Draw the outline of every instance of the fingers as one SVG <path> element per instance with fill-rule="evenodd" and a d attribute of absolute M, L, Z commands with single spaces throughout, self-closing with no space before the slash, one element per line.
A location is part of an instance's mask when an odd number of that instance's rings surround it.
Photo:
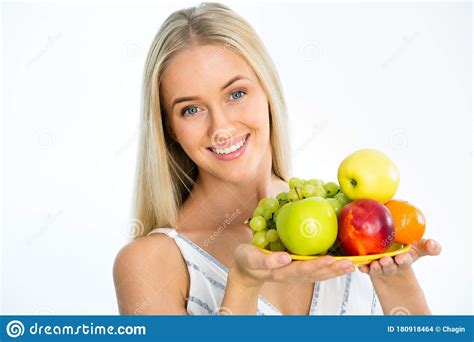
<path fill-rule="evenodd" d="M 388 276 L 392 275 L 396 273 L 398 267 L 391 257 L 383 257 L 382 259 L 376 260 L 371 263 L 369 268 L 370 268 L 369 274 L 373 277 L 378 277 L 383 275 Z"/>
<path fill-rule="evenodd" d="M 439 254 L 440 254 L 441 250 L 442 249 L 440 244 L 436 241 L 432 239 L 423 239 L 413 244 L 412 245 L 412 250 L 410 250 L 410 252 L 415 253 L 415 259 L 418 259 L 419 257 L 428 256 L 435 256 Z"/>
<path fill-rule="evenodd" d="M 278 282 L 307 281 L 311 282 L 330 279 L 355 271 L 355 267 L 350 260 L 346 259 L 338 261 L 332 256 L 326 256 L 304 261 L 292 261 L 290 255 L 286 252 L 275 252 L 270 254 L 266 254 L 256 247 L 250 244 L 241 244 L 236 248 L 235 253 L 236 260 L 241 266 L 248 270 L 263 270 L 271 271 L 259 276 Z M 359 269 L 362 273 L 368 273 L 371 277 L 388 276 L 396 274 L 399 269 L 403 270 L 410 267 L 412 263 L 422 256 L 429 255 L 433 256 L 441 253 L 441 245 L 436 241 L 432 239 L 424 239 L 412 245 L 413 249 L 406 253 L 399 254 L 394 257 L 384 257 L 369 264 L 360 266 Z"/>
<path fill-rule="evenodd" d="M 403 253 L 396 255 L 393 259 L 389 257 L 383 257 L 382 259 L 376 260 L 364 265 L 359 265 L 359 271 L 373 276 L 385 275 L 390 274 L 394 274 L 398 268 L 404 269 L 410 266 L 413 261 L 413 259 L 410 253 Z"/>
<path fill-rule="evenodd" d="M 410 267 L 414 260 L 413 259 L 412 255 L 409 253 L 402 253 L 400 254 L 395 256 L 394 259 L 399 268 L 403 270 L 408 268 L 409 267 Z"/>
<path fill-rule="evenodd" d="M 310 260 L 302 261 L 294 261 L 289 265 L 285 267 L 272 270 L 272 279 L 277 282 L 294 281 L 307 281 L 311 282 L 330 279 L 348 273 L 355 271 L 355 267 L 350 260 L 342 260 L 338 261 L 332 256 L 326 256 Z"/>
<path fill-rule="evenodd" d="M 383 275 L 382 267 L 379 262 L 380 261 L 376 260 L 372 262 L 369 267 L 371 276 L 376 277 Z"/>
<path fill-rule="evenodd" d="M 350 273 L 355 271 L 355 267 L 351 260 L 342 260 L 335 262 L 324 268 L 317 270 L 313 275 L 314 278 L 318 280 L 325 280 L 337 277 L 345 274 Z"/>
<path fill-rule="evenodd" d="M 427 255 L 435 256 L 440 254 L 442 249 L 441 245 L 436 241 L 432 239 L 428 239 L 424 244 Z"/>
<path fill-rule="evenodd" d="M 284 266 L 291 263 L 291 258 L 288 253 L 284 252 L 279 252 L 268 254 L 264 253 L 256 247 L 250 244 L 241 244 L 236 248 L 235 252 L 235 256 L 241 266 L 247 269 L 252 270 L 269 270 Z"/>
<path fill-rule="evenodd" d="M 398 272 L 399 269 L 405 269 L 411 266 L 412 262 L 412 256 L 408 253 L 403 253 L 395 256 L 394 258 L 390 257 L 384 257 L 378 260 L 375 260 L 368 265 L 361 266 L 360 269 L 361 272 L 366 273 L 373 277 L 385 276 L 389 276 L 393 275 Z"/>
<path fill-rule="evenodd" d="M 382 271 L 385 276 L 390 276 L 396 273 L 398 269 L 398 267 L 393 258 L 389 257 L 382 257 L 379 262 L 382 267 Z"/>
<path fill-rule="evenodd" d="M 289 254 L 285 252 L 275 252 L 277 253 L 268 254 L 264 254 L 263 258 L 261 260 L 260 265 L 259 265 L 261 269 L 273 269 L 281 267 L 289 264 L 293 261 L 292 260 Z"/>
<path fill-rule="evenodd" d="M 395 274 L 399 270 L 404 270 L 410 267 L 412 263 L 416 261 L 420 257 L 428 255 L 433 256 L 439 255 L 442 249 L 441 245 L 436 241 L 432 239 L 423 239 L 412 245 L 414 247 L 408 252 L 399 254 L 393 257 L 384 257 L 378 260 L 373 261 L 369 264 L 360 266 L 359 269 L 362 273 L 366 273 L 373 277 L 383 276 L 389 276 Z"/>
<path fill-rule="evenodd" d="M 311 282 L 330 279 L 356 270 L 351 260 L 344 260 L 336 261 L 336 258 L 332 256 L 326 256 L 304 261 L 292 261 L 287 252 L 278 252 L 267 254 L 251 244 L 240 244 L 235 251 L 235 260 L 239 267 L 252 272 L 255 277 L 277 282 L 296 282 L 307 281 Z"/>

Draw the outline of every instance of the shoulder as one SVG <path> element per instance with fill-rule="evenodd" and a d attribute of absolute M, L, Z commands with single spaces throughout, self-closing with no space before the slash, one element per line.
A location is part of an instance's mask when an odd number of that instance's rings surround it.
<path fill-rule="evenodd" d="M 122 262 L 131 263 L 135 266 L 145 265 L 143 264 L 149 265 L 166 259 L 168 263 L 175 261 L 176 262 L 183 258 L 182 257 L 178 247 L 172 238 L 169 237 L 165 234 L 156 233 L 148 236 L 140 237 L 130 242 L 120 249 L 116 257 L 116 264 Z"/>
<path fill-rule="evenodd" d="M 132 241 L 120 249 L 115 258 L 113 269 L 113 276 L 120 314 L 184 314 L 186 298 L 189 285 L 189 276 L 186 265 L 178 247 L 173 239 L 164 234 L 156 233 Z"/>

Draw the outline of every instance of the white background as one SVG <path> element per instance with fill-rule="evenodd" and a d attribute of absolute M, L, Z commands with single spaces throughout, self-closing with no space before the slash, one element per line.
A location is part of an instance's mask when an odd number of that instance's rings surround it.
<path fill-rule="evenodd" d="M 198 3 L 158 4 L 3 4 L 2 25 L 2 141 L 3 145 L 2 234 L 2 314 L 118 314 L 112 278 L 112 264 L 117 251 L 126 243 L 135 165 L 142 69 L 147 50 L 159 26 L 172 11 Z M 425 236 L 436 239 L 443 244 L 442 256 L 421 259 L 414 267 L 433 312 L 437 314 L 472 314 L 472 280 L 471 164 L 474 153 L 471 144 L 471 9 L 469 4 L 354 3 L 256 4 L 228 4 L 249 21 L 260 35 L 277 65 L 287 98 L 290 115 L 294 166 L 293 175 L 336 181 L 337 166 L 345 156 L 359 148 L 370 147 L 384 151 L 395 161 L 401 173 L 401 184 L 396 198 L 409 200 L 424 211 L 428 224 Z"/>

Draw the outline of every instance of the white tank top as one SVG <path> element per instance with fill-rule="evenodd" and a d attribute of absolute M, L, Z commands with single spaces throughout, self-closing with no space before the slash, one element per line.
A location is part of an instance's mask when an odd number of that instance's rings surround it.
<path fill-rule="evenodd" d="M 148 235 L 155 233 L 163 233 L 174 239 L 186 263 L 190 275 L 189 295 L 186 308 L 189 315 L 218 315 L 226 288 L 228 270 L 226 266 L 183 235 L 179 234 L 174 228 L 155 228 Z M 374 289 L 368 275 L 357 271 L 328 280 L 315 282 L 314 286 L 309 315 L 382 315 L 383 312 Z M 257 315 L 283 315 L 274 306 L 260 295 L 258 299 Z"/>

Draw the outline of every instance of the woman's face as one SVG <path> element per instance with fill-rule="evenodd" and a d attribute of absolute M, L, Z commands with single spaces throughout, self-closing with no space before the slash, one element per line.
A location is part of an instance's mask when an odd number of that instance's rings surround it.
<path fill-rule="evenodd" d="M 169 124 L 174 137 L 191 159 L 197 164 L 200 174 L 207 173 L 232 182 L 248 181 L 254 178 L 258 171 L 262 169 L 262 162 L 271 159 L 268 98 L 255 74 L 244 58 L 223 46 L 203 45 L 179 53 L 170 62 L 164 73 L 160 88 L 162 99 Z"/>

